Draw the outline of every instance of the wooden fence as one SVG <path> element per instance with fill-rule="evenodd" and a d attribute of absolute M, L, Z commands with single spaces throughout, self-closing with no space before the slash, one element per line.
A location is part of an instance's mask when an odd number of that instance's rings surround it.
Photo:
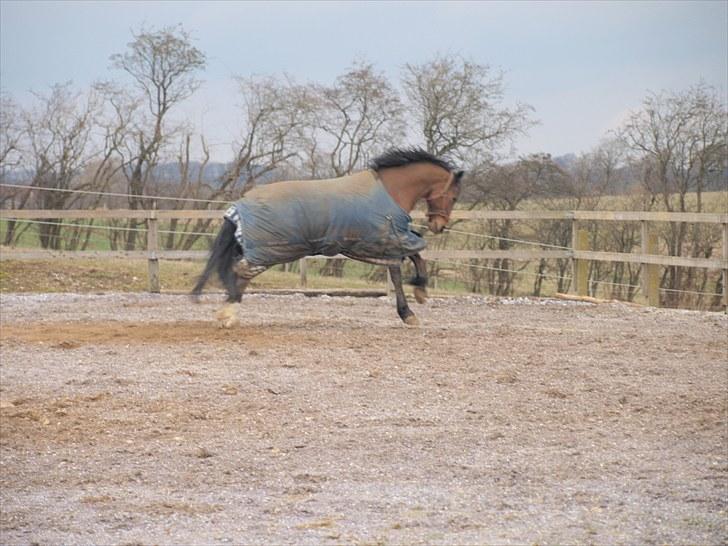
<path fill-rule="evenodd" d="M 520 249 L 498 250 L 428 250 L 423 253 L 423 258 L 435 260 L 470 259 L 509 259 L 515 261 L 526 261 L 544 259 L 571 259 L 573 266 L 572 290 L 576 295 L 587 296 L 588 266 L 590 261 L 624 262 L 642 264 L 641 287 L 649 305 L 659 306 L 659 266 L 708 268 L 722 271 L 723 303 L 728 309 L 728 214 L 706 213 L 681 213 L 625 211 L 454 211 L 452 220 L 559 220 L 571 222 L 572 244 L 570 249 L 545 250 L 526 250 Z M 112 210 L 0 210 L 0 220 L 94 219 L 142 219 L 147 221 L 147 251 L 58 251 L 40 250 L 14 251 L 5 255 L 0 255 L 0 259 L 41 259 L 51 257 L 119 257 L 147 259 L 149 264 L 149 284 L 151 292 L 159 292 L 159 259 L 204 259 L 207 253 L 203 251 L 160 250 L 158 225 L 160 220 L 221 219 L 222 210 L 140 210 L 116 209 Z M 658 222 L 674 222 L 718 224 L 722 226 L 722 254 L 720 259 L 659 255 L 657 251 L 657 238 L 652 225 Z M 588 249 L 588 232 L 581 227 L 586 221 L 618 221 L 641 222 L 641 248 L 639 253 L 621 253 L 596 251 Z M 306 262 L 301 260 L 301 282 L 305 284 Z M 424 213 L 415 211 L 411 214 L 414 219 L 424 219 Z"/>

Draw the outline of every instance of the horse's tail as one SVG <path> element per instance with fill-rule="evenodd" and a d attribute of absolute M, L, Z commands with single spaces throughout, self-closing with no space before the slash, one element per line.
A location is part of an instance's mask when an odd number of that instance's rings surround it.
<path fill-rule="evenodd" d="M 191 293 L 196 300 L 201 293 L 211 274 L 216 270 L 218 275 L 230 298 L 234 298 L 237 293 L 236 277 L 233 267 L 242 255 L 242 251 L 235 236 L 236 226 L 230 219 L 225 218 L 222 227 L 213 244 L 208 261 Z"/>

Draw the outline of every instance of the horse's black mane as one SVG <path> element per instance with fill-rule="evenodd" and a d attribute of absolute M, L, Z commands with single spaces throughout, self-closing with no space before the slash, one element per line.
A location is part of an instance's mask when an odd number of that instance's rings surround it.
<path fill-rule="evenodd" d="M 426 151 L 419 148 L 414 148 L 404 149 L 394 148 L 386 152 L 375 158 L 370 162 L 369 167 L 378 173 L 381 169 L 407 166 L 412 164 L 425 162 L 434 164 L 448 171 L 452 171 L 453 167 L 448 161 L 438 158 Z"/>

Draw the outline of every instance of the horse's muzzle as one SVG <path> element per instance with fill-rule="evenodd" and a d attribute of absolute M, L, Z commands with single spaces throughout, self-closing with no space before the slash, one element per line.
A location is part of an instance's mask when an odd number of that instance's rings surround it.
<path fill-rule="evenodd" d="M 428 218 L 428 227 L 430 231 L 436 234 L 442 233 L 448 223 L 448 219 L 444 217 L 437 215 L 433 215 Z"/>

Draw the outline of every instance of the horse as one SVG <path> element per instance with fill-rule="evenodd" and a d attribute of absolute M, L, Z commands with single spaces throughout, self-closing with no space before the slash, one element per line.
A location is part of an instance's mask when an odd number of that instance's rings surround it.
<path fill-rule="evenodd" d="M 402 286 L 401 265 L 406 257 L 414 264 L 415 276 L 410 280 L 417 303 L 425 303 L 427 296 L 427 273 L 425 261 L 420 254 L 427 244 L 419 232 L 411 230 L 409 214 L 421 199 L 427 203 L 427 226 L 433 233 L 440 234 L 449 222 L 453 207 L 460 193 L 464 171 L 454 169 L 451 163 L 420 149 L 404 149 L 394 148 L 373 159 L 365 170 L 340 178 L 309 181 L 281 181 L 258 186 L 248 192 L 225 212 L 222 226 L 212 246 L 207 263 L 191 293 L 196 301 L 212 273 L 216 271 L 227 293 L 226 303 L 216 314 L 222 328 L 230 328 L 238 324 L 236 308 L 248 283 L 271 266 L 296 260 L 309 255 L 344 256 L 367 263 L 387 266 L 396 296 L 396 306 L 399 317 L 406 325 L 417 326 L 419 321 L 408 305 Z"/>

